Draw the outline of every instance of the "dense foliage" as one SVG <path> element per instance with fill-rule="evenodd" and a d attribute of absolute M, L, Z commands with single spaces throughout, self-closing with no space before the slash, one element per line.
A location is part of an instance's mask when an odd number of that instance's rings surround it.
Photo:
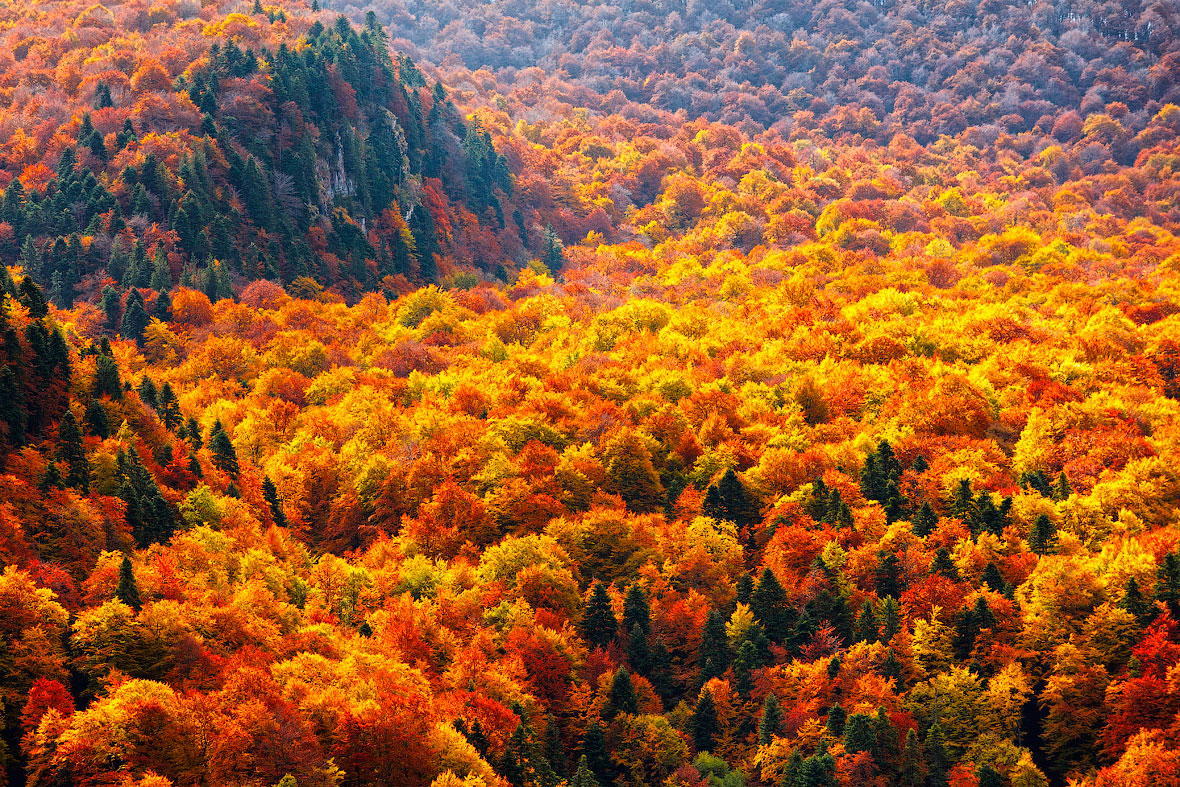
<path fill-rule="evenodd" d="M 1180 96 L 1180 6 L 1173 0 L 1022 2 L 1009 1 L 932 3 L 921 0 L 686 0 L 640 0 L 610 4 L 569 0 L 453 0 L 449 2 L 329 0 L 329 7 L 359 14 L 373 8 L 399 44 L 425 53 L 435 62 L 489 70 L 501 78 L 506 92 L 544 82 L 547 92 L 567 93 L 592 106 L 639 113 L 644 106 L 732 123 L 788 129 L 819 124 L 829 133 L 891 134 L 904 130 L 923 143 L 979 125 L 1010 132 L 1065 129 L 1111 102 L 1122 102 L 1141 125 L 1159 106 Z"/>
<path fill-rule="evenodd" d="M 1180 107 L 1163 103 L 1076 105 L 1077 129 L 1006 127 L 990 109 L 953 134 L 925 139 L 917 128 L 840 135 L 811 122 L 776 128 L 675 117 L 637 101 L 608 114 L 563 74 L 544 87 L 523 75 L 421 65 L 385 50 L 380 26 L 298 6 L 131 2 L 69 11 L 118 24 L 20 44 L 62 22 L 54 12 L 5 9 L 14 58 L 1 64 L 0 151 L 41 133 L 27 160 L 3 159 L 18 213 L 0 269 L 0 757 L 11 785 L 425 785 L 456 787 L 1169 784 L 1180 780 Z M 125 101 L 106 65 L 121 49 L 151 51 L 168 75 L 154 97 L 198 107 L 192 129 L 146 131 L 144 106 L 115 118 L 101 144 L 130 116 L 136 139 L 102 165 L 91 132 Z M 102 261 L 65 296 L 55 250 L 123 249 L 123 276 Z M 439 271 L 423 267 L 420 215 L 430 209 Z M 239 120 L 249 110 L 309 121 L 285 143 L 284 120 Z M 231 249 L 213 250 L 218 216 L 232 221 Z M 116 106 L 89 110 L 101 73 Z M 1114 31 L 1156 63 L 1162 46 Z M 829 21 L 797 21 L 811 37 L 831 34 Z M 882 28 L 870 34 L 880 48 L 904 38 Z M 265 184 L 254 200 L 233 179 Z M 465 24 L 495 7 L 454 12 Z M 162 147 L 146 170 L 148 138 Z"/>
<path fill-rule="evenodd" d="M 396 291 L 462 267 L 503 274 L 502 264 L 526 256 L 522 246 L 541 237 L 511 203 L 512 177 L 486 132 L 460 115 L 439 83 L 428 84 L 412 60 L 389 52 L 384 32 L 374 24 L 357 30 L 342 19 L 330 24 L 271 8 L 241 14 L 215 4 L 89 6 L 73 2 L 44 4 L 45 13 L 21 16 L 14 6 L 0 46 L 8 135 L 0 155 L 4 168 L 0 243 L 62 308 L 79 298 L 100 299 L 116 327 L 133 299 L 145 296 L 147 310 L 167 315 L 167 292 L 178 282 L 224 298 L 245 280 L 267 278 L 296 285 L 305 294 L 331 285 L 349 297 L 380 286 Z M 145 321 L 137 316 L 128 327 L 135 337 Z"/>

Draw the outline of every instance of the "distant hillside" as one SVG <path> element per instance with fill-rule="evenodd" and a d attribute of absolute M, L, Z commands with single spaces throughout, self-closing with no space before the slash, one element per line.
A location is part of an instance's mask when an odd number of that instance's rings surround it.
<path fill-rule="evenodd" d="M 21 15 L 9 9 L 0 54 L 0 260 L 22 266 L 61 308 L 81 298 L 100 303 L 113 327 L 125 322 L 133 335 L 141 331 L 150 311 L 165 315 L 167 303 L 155 295 L 182 283 L 222 298 L 246 281 L 265 278 L 296 286 L 305 295 L 330 286 L 349 299 L 374 288 L 396 290 L 466 269 L 495 274 L 505 262 L 524 260 L 531 227 L 511 203 L 513 179 L 487 133 L 465 121 L 440 84 L 429 84 L 410 60 L 391 56 L 383 32 L 374 24 L 359 30 L 327 13 L 256 6 L 252 13 L 233 12 L 239 4 L 101 5 L 53 2 Z"/>
<path fill-rule="evenodd" d="M 374 9 L 393 37 L 415 46 L 432 62 L 494 70 L 506 86 L 518 81 L 519 70 L 540 67 L 550 79 L 555 71 L 583 91 L 580 99 L 617 111 L 626 101 L 729 123 L 782 128 L 818 124 L 833 134 L 891 135 L 902 130 L 924 143 L 977 124 L 1012 132 L 1075 122 L 1071 113 L 1091 114 L 1117 101 L 1139 126 L 1165 103 L 1180 99 L 1180 5 L 1174 0 L 1027 2 L 1004 0 L 935 3 L 924 0 L 820 0 L 640 0 L 616 3 L 458 0 L 441 4 L 419 0 L 331 0 L 331 8 L 354 14 Z"/>

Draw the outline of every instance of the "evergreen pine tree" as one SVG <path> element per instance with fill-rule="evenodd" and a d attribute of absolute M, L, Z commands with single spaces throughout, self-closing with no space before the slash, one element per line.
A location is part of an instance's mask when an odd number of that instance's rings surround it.
<path fill-rule="evenodd" d="M 22 391 L 15 374 L 10 366 L 6 365 L 0 367 L 0 420 L 5 428 L 5 438 L 8 444 L 15 446 L 23 445 L 25 439 L 28 416 Z"/>
<path fill-rule="evenodd" d="M 583 637 L 591 647 L 606 647 L 616 638 L 617 623 L 605 585 L 597 580 L 592 587 L 587 600 L 581 630 Z"/>
<path fill-rule="evenodd" d="M 209 446 L 214 465 L 235 479 L 240 471 L 239 464 L 233 444 L 221 423 L 218 419 L 210 431 Z"/>
<path fill-rule="evenodd" d="M 876 591 L 879 597 L 883 598 L 888 596 L 897 597 L 901 596 L 900 562 L 897 555 L 883 550 L 878 553 L 877 565 L 874 574 L 874 578 Z"/>
<path fill-rule="evenodd" d="M 1123 599 L 1119 602 L 1118 607 L 1132 614 L 1142 626 L 1149 622 L 1155 610 L 1152 604 L 1146 600 L 1136 579 L 1132 576 L 1127 582 Z"/>
<path fill-rule="evenodd" d="M 121 320 L 121 307 L 119 291 L 113 285 L 108 285 L 103 288 L 100 298 L 100 308 L 104 314 L 104 318 L 105 326 L 110 329 L 117 329 Z"/>
<path fill-rule="evenodd" d="M 118 600 L 138 611 L 142 604 L 132 564 L 128 555 L 124 553 L 120 567 L 118 584 L 116 590 L 116 596 Z"/>
<path fill-rule="evenodd" d="M 922 537 L 930 535 L 934 530 L 937 525 L 938 517 L 928 502 L 924 501 L 915 516 L 913 522 L 913 531 L 917 536 Z"/>
<path fill-rule="evenodd" d="M 650 629 L 650 608 L 646 592 L 640 583 L 631 583 L 624 598 L 622 623 L 624 630 L 630 632 L 637 626 L 646 634 Z"/>
<path fill-rule="evenodd" d="M 157 410 L 161 420 L 169 430 L 175 430 L 182 422 L 178 401 L 170 384 L 166 382 L 160 387 L 157 397 Z"/>
<path fill-rule="evenodd" d="M 1157 569 L 1157 578 L 1155 590 L 1155 596 L 1156 600 L 1165 604 L 1172 612 L 1173 617 L 1180 617 L 1180 560 L 1175 553 L 1169 553 L 1164 556 L 1163 560 Z"/>
<path fill-rule="evenodd" d="M 953 580 L 959 580 L 958 570 L 951 558 L 948 550 L 944 547 L 939 547 L 933 559 L 930 570 L 931 574 L 941 574 Z"/>
<path fill-rule="evenodd" d="M 926 754 L 915 730 L 911 729 L 907 731 L 900 759 L 900 765 L 897 783 L 902 787 L 924 787 L 926 779 Z"/>
<path fill-rule="evenodd" d="M 64 482 L 57 464 L 54 460 L 47 463 L 47 468 L 40 481 L 39 488 L 42 492 L 47 492 L 54 489 L 60 489 L 64 487 Z"/>
<path fill-rule="evenodd" d="M 861 612 L 856 622 L 855 637 L 856 641 L 861 642 L 875 642 L 879 636 L 879 629 L 878 622 L 871 603 L 867 601 L 862 605 Z"/>
<path fill-rule="evenodd" d="M 635 672 L 642 675 L 648 675 L 652 667 L 652 658 L 649 646 L 647 631 L 637 623 L 630 628 L 627 644 L 627 655 L 628 661 Z"/>
<path fill-rule="evenodd" d="M 782 713 L 780 704 L 775 694 L 770 692 L 766 697 L 763 703 L 758 728 L 758 740 L 761 745 L 769 744 L 775 735 L 781 731 L 782 719 Z"/>
<path fill-rule="evenodd" d="M 965 522 L 969 522 L 972 518 L 974 511 L 974 498 L 969 479 L 961 479 L 952 498 L 949 509 L 951 514 Z"/>
<path fill-rule="evenodd" d="M 87 406 L 84 417 L 88 431 L 95 436 L 101 439 L 107 439 L 110 435 L 110 427 L 106 410 L 99 399 L 91 399 Z"/>
<path fill-rule="evenodd" d="M 995 563 L 989 561 L 982 572 L 981 583 L 990 589 L 997 592 L 1003 592 L 1005 588 L 1005 584 L 1002 576 L 998 568 Z"/>
<path fill-rule="evenodd" d="M 114 104 L 111 92 L 105 81 L 99 81 L 96 87 L 94 101 L 94 105 L 96 109 L 100 109 L 113 107 Z"/>
<path fill-rule="evenodd" d="M 1056 542 L 1056 529 L 1047 514 L 1041 514 L 1035 520 L 1028 537 L 1029 548 L 1038 555 L 1049 554 L 1054 551 Z"/>
<path fill-rule="evenodd" d="M 612 765 L 607 748 L 604 729 L 598 721 L 594 720 L 588 725 L 584 734 L 581 749 L 582 758 L 598 780 L 604 784 L 610 784 Z"/>
<path fill-rule="evenodd" d="M 771 641 L 777 643 L 785 641 L 790 635 L 792 623 L 786 604 L 787 598 L 786 592 L 772 570 L 768 566 L 763 571 L 750 597 L 751 610 L 762 625 Z"/>
<path fill-rule="evenodd" d="M 1060 471 L 1053 492 L 1053 500 L 1062 501 L 1068 498 L 1072 492 L 1072 488 L 1064 471 Z"/>
<path fill-rule="evenodd" d="M 607 699 L 603 712 L 604 718 L 611 719 L 620 713 L 633 714 L 638 713 L 638 705 L 634 687 L 627 669 L 619 668 L 614 674 L 608 693 Z"/>
<path fill-rule="evenodd" d="M 725 629 L 725 619 L 718 610 L 711 610 L 706 619 L 702 632 L 700 648 L 698 658 L 702 682 L 721 676 L 729 665 L 730 657 L 728 638 Z"/>
<path fill-rule="evenodd" d="M 842 736 L 844 732 L 844 728 L 847 718 L 847 712 L 841 705 L 835 704 L 829 708 L 826 723 L 827 730 L 834 736 Z"/>
<path fill-rule="evenodd" d="M 752 673 L 761 663 L 756 645 L 747 638 L 739 646 L 736 654 L 732 663 L 732 667 L 734 678 L 734 686 L 740 696 L 748 697 L 753 688 L 753 678 Z"/>
<path fill-rule="evenodd" d="M 271 512 L 275 524 L 280 527 L 287 527 L 287 521 L 277 489 L 272 480 L 268 476 L 264 476 L 262 484 L 262 490 L 263 496 Z"/>
<path fill-rule="evenodd" d="M 601 783 L 597 779 L 589 766 L 587 757 L 583 754 L 579 760 L 577 768 L 569 783 L 569 787 L 601 787 Z"/>
<path fill-rule="evenodd" d="M 121 400 L 123 395 L 123 388 L 116 363 L 110 355 L 101 352 L 96 358 L 95 375 L 93 385 L 93 393 L 94 397 L 107 396 L 113 400 Z"/>
<path fill-rule="evenodd" d="M 128 292 L 126 306 L 120 326 L 120 333 L 124 336 L 138 341 L 142 339 L 143 333 L 150 322 L 150 317 L 147 312 L 142 296 L 138 289 L 133 288 Z"/>
<path fill-rule="evenodd" d="M 1006 782 L 1002 775 L 989 765 L 982 765 L 977 769 L 976 774 L 978 781 L 978 787 L 1005 787 Z"/>
<path fill-rule="evenodd" d="M 946 742 L 945 735 L 940 724 L 936 720 L 927 731 L 924 745 L 926 769 L 928 774 L 927 783 L 934 787 L 941 787 L 948 783 L 947 775 L 952 764 L 946 748 Z"/>
<path fill-rule="evenodd" d="M 876 748 L 877 743 L 875 729 L 875 722 L 872 716 L 856 713 L 848 717 L 844 727 L 844 741 L 845 751 L 849 753 L 866 752 L 872 753 Z"/>
<path fill-rule="evenodd" d="M 542 253 L 540 259 L 550 271 L 550 273 L 556 274 L 561 269 L 565 267 L 565 246 L 551 226 L 546 227 L 542 233 Z"/>
<path fill-rule="evenodd" d="M 24 276 L 18 286 L 17 298 L 29 311 L 30 315 L 37 320 L 48 315 L 48 303 L 41 290 L 30 277 Z"/>
<path fill-rule="evenodd" d="M 697 751 L 711 751 L 720 730 L 713 694 L 707 689 L 703 689 L 698 698 L 689 722 L 690 732 L 694 746 Z"/>
<path fill-rule="evenodd" d="M 66 484 L 85 493 L 89 490 L 90 470 L 82 441 L 82 435 L 77 419 L 68 407 L 63 414 L 58 427 L 58 458 L 65 462 L 67 467 Z"/>

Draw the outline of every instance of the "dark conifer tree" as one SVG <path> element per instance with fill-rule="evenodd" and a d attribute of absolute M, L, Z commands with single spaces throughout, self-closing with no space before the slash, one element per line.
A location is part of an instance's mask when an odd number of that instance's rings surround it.
<path fill-rule="evenodd" d="M 614 614 L 606 587 L 603 583 L 596 581 L 592 586 L 587 600 L 581 630 L 584 639 L 593 647 L 607 647 L 616 637 L 618 624 Z"/>
<path fill-rule="evenodd" d="M 1028 537 L 1029 549 L 1039 555 L 1049 554 L 1054 551 L 1056 543 L 1056 529 L 1049 517 L 1045 514 L 1041 514 L 1035 520 Z"/>
<path fill-rule="evenodd" d="M 66 464 L 67 469 L 66 484 L 85 493 L 89 490 L 90 470 L 82 440 L 82 435 L 77 419 L 68 407 L 63 414 L 58 426 L 58 458 Z"/>
<path fill-rule="evenodd" d="M 763 703 L 758 728 L 758 739 L 760 745 L 765 745 L 770 743 L 775 735 L 781 731 L 782 719 L 782 713 L 780 704 L 775 694 L 769 693 Z"/>
<path fill-rule="evenodd" d="M 123 388 L 115 361 L 109 354 L 101 353 L 96 357 L 96 368 L 93 386 L 93 393 L 94 397 L 106 396 L 113 400 L 121 400 L 123 395 Z"/>
<path fill-rule="evenodd" d="M 236 478 L 240 471 L 240 467 L 234 447 L 220 420 L 216 420 L 211 430 L 209 441 L 209 448 L 212 455 L 213 463 L 220 469 L 232 477 Z"/>
<path fill-rule="evenodd" d="M 628 669 L 620 668 L 614 673 L 602 715 L 609 720 L 621 713 L 630 714 L 638 714 L 638 702 Z"/>
<path fill-rule="evenodd" d="M 141 608 L 142 603 L 131 561 L 128 555 L 124 554 L 120 565 L 119 578 L 116 590 L 116 598 L 137 611 Z"/>
<path fill-rule="evenodd" d="M 694 748 L 698 751 L 711 751 L 720 732 L 720 728 L 713 694 L 707 689 L 702 689 L 691 715 L 689 726 Z"/>
<path fill-rule="evenodd" d="M 702 682 L 721 676 L 729 665 L 730 659 L 728 639 L 725 629 L 725 619 L 718 610 L 711 610 L 706 619 L 702 632 L 698 663 L 700 668 Z"/>

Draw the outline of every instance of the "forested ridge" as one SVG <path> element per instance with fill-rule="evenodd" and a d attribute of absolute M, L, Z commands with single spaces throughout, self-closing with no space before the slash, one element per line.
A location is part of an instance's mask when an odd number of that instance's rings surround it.
<path fill-rule="evenodd" d="M 127 0 L 121 3 L 11 3 L 0 9 L 0 707 L 0 783 L 16 785 L 418 785 L 434 787 L 698 787 L 1154 785 L 1180 783 L 1180 243 L 1180 130 L 1168 5 L 727 5 L 423 4 L 419 6 Z M 998 106 L 1029 91 L 934 74 L 943 53 L 985 52 L 992 64 L 1066 57 L 1067 90 L 1008 119 Z M 789 107 L 724 62 L 732 50 L 772 64 L 803 44 L 774 48 L 776 30 L 823 53 L 784 71 L 809 97 Z M 898 113 L 905 85 L 877 87 L 894 105 L 885 111 L 855 85 L 891 52 L 916 60 L 901 77 L 962 114 Z M 652 46 L 644 27 L 708 45 L 715 60 Z M 600 57 L 606 41 L 633 52 L 642 89 Z M 763 97 L 769 115 L 726 97 L 723 109 L 697 102 L 724 92 Z M 912 43 L 925 30 L 944 50 Z"/>

